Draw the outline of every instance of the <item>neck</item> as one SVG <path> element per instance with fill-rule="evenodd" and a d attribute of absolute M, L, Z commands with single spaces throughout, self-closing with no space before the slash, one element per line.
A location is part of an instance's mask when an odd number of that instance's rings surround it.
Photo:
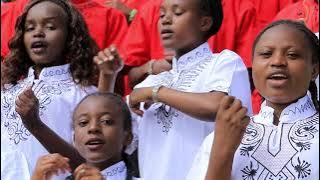
<path fill-rule="evenodd" d="M 121 157 L 116 157 L 116 158 L 105 160 L 107 161 L 97 162 L 87 162 L 88 164 L 92 166 L 100 169 L 100 171 L 102 171 L 107 168 L 108 168 L 117 163 L 123 160 L 122 159 Z"/>
<path fill-rule="evenodd" d="M 175 53 L 176 55 L 177 60 L 179 60 L 179 58 L 186 54 L 195 49 L 205 42 L 207 41 L 198 41 L 200 42 L 196 42 L 187 47 L 179 49 L 177 49 Z"/>

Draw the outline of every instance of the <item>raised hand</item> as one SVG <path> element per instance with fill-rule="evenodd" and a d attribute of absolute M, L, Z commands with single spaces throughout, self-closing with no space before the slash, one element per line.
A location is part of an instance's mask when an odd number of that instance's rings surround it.
<path fill-rule="evenodd" d="M 76 168 L 74 172 L 74 174 L 75 180 L 104 180 L 104 179 L 98 168 L 90 166 L 91 165 L 84 164 L 82 164 Z"/>
<path fill-rule="evenodd" d="M 100 71 L 100 73 L 107 75 L 112 75 L 116 74 L 121 71 L 124 65 L 124 64 L 115 46 L 113 45 L 110 46 L 110 47 L 103 50 L 98 53 L 96 57 L 95 55 L 93 59 L 98 66 Z"/>
<path fill-rule="evenodd" d="M 71 172 L 71 169 L 68 163 L 69 161 L 69 159 L 60 155 L 61 154 L 54 153 L 56 154 L 51 154 L 40 157 L 37 162 L 35 169 L 32 175 L 31 180 L 50 180 L 53 175 L 59 175 L 60 173 L 62 174 L 67 172 Z"/>
<path fill-rule="evenodd" d="M 39 104 L 38 100 L 33 91 L 31 86 L 30 86 L 20 94 L 17 98 L 15 103 L 16 103 L 15 109 L 16 111 L 20 116 L 23 123 L 27 129 L 31 131 L 35 129 L 35 128 L 41 121 L 39 115 Z"/>
<path fill-rule="evenodd" d="M 246 128 L 249 123 L 249 117 L 246 116 L 247 108 L 242 106 L 241 101 L 231 96 L 225 96 L 222 100 L 217 113 L 215 130 L 214 145 L 219 147 L 226 152 L 234 153 L 238 147 L 240 143 Z"/>

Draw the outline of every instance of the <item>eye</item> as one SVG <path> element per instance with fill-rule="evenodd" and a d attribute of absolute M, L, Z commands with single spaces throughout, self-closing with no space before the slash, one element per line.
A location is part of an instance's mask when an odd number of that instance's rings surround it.
<path fill-rule="evenodd" d="M 182 10 L 178 9 L 174 11 L 174 15 L 179 16 L 183 14 L 184 12 Z"/>
<path fill-rule="evenodd" d="M 29 32 L 34 30 L 35 29 L 33 25 L 29 25 L 25 27 L 25 32 Z"/>
<path fill-rule="evenodd" d="M 80 120 L 79 120 L 78 124 L 80 127 L 84 127 L 88 124 L 88 120 L 84 119 Z"/>
<path fill-rule="evenodd" d="M 114 123 L 112 119 L 108 119 L 104 118 L 105 119 L 101 119 L 100 122 L 104 125 L 108 125 L 109 126 L 114 124 L 112 123 Z"/>
<path fill-rule="evenodd" d="M 263 52 L 258 52 L 258 56 L 262 57 L 263 58 L 268 58 L 272 56 L 272 52 L 270 51 L 261 51 Z"/>
<path fill-rule="evenodd" d="M 299 58 L 299 54 L 298 54 L 294 52 L 289 52 L 287 55 L 288 58 L 293 60 Z"/>
<path fill-rule="evenodd" d="M 163 11 L 160 11 L 160 16 L 159 16 L 161 19 L 164 18 L 165 14 Z"/>

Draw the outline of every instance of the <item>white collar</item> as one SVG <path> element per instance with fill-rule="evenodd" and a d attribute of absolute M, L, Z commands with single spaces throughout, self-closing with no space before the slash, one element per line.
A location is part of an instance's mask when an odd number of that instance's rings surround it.
<path fill-rule="evenodd" d="M 290 123 L 295 122 L 299 120 L 305 119 L 313 115 L 317 112 L 313 104 L 313 103 L 308 94 L 305 95 L 305 96 L 301 98 L 296 102 L 291 104 L 282 111 L 280 116 L 279 123 L 279 124 L 284 123 Z M 264 101 L 261 106 L 261 110 L 260 110 L 259 114 L 254 117 L 255 121 L 269 126 L 273 126 L 274 109 L 270 107 L 266 106 L 266 101 Z"/>
<path fill-rule="evenodd" d="M 101 173 L 105 178 L 116 177 L 114 176 L 118 177 L 114 179 L 121 179 L 121 178 L 125 179 L 127 173 L 127 169 L 125 164 L 124 161 L 121 161 L 107 168 L 102 171 L 101 172 Z"/>
<path fill-rule="evenodd" d="M 177 72 L 178 72 L 184 69 L 187 69 L 192 65 L 196 63 L 197 63 L 203 59 L 207 58 L 213 55 L 211 51 L 208 43 L 206 42 L 196 48 L 180 57 L 178 60 L 174 56 L 172 64 L 172 69 Z"/>
<path fill-rule="evenodd" d="M 70 69 L 69 71 L 70 64 L 66 64 L 64 65 L 55 66 L 44 68 L 43 68 L 39 76 L 39 80 L 48 80 L 52 79 L 57 80 L 62 80 L 69 79 L 70 77 Z M 28 73 L 28 79 L 33 79 L 35 78 L 34 73 L 34 68 L 32 67 L 30 67 Z"/>

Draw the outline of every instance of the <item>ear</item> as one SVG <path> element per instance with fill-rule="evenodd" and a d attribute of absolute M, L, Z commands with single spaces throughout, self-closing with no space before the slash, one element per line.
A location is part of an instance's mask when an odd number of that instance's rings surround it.
<path fill-rule="evenodd" d="M 211 17 L 209 16 L 202 16 L 200 24 L 200 30 L 203 32 L 205 32 L 209 30 L 213 24 L 213 21 Z"/>
<path fill-rule="evenodd" d="M 131 129 L 130 131 L 126 131 L 125 133 L 125 137 L 123 143 L 123 144 L 125 147 L 131 144 L 131 143 L 133 139 L 133 135 Z"/>
<path fill-rule="evenodd" d="M 312 74 L 312 80 L 315 81 L 319 74 L 319 63 L 317 63 L 313 65 Z"/>

